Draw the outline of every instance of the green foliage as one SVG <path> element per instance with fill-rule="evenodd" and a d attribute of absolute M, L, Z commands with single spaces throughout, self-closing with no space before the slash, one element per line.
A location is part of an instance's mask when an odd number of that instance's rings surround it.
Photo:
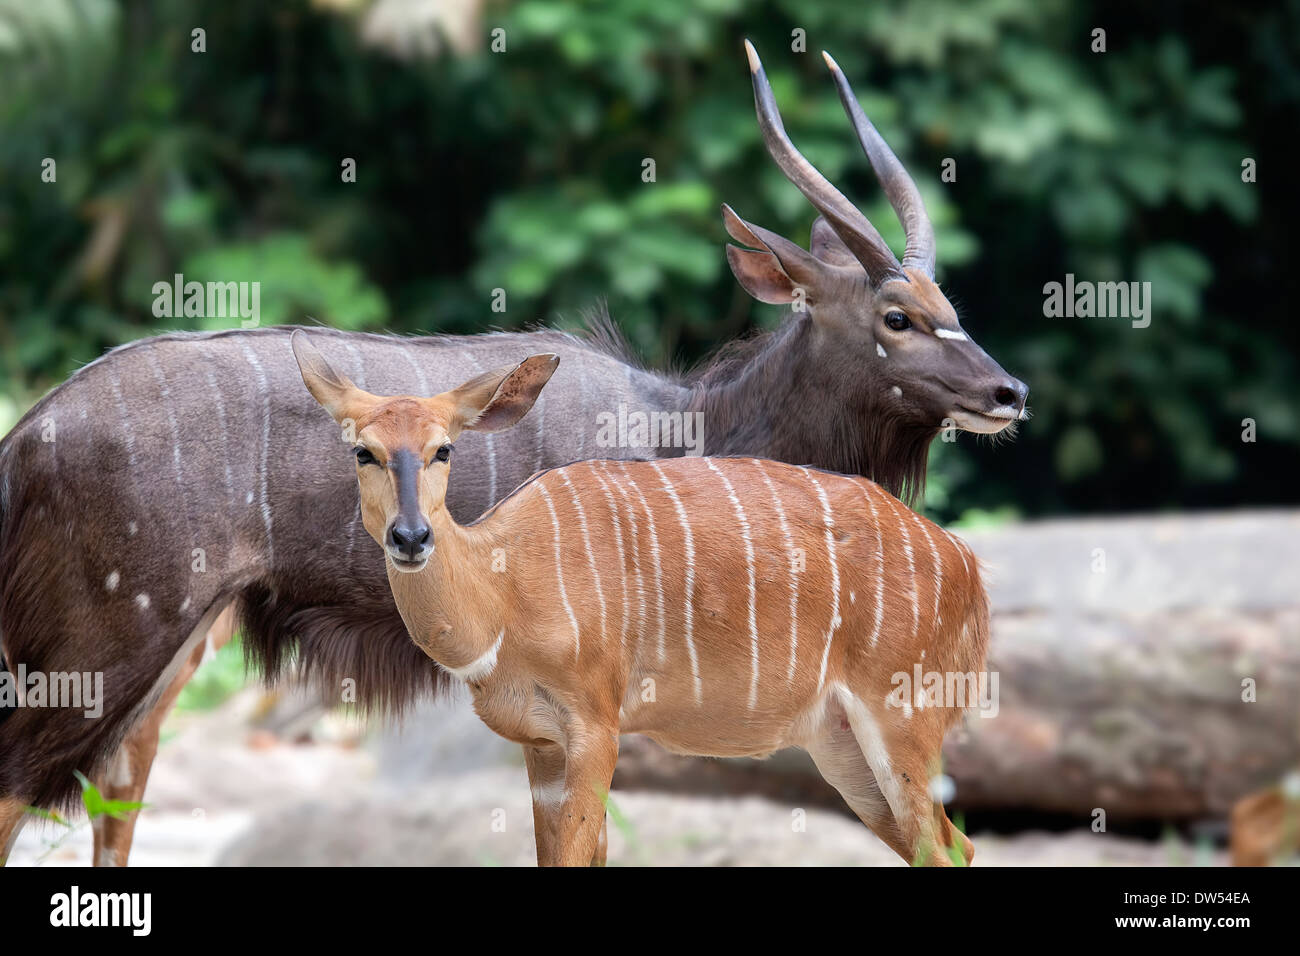
<path fill-rule="evenodd" d="M 1031 386 L 1033 415 L 1014 444 L 937 446 L 928 506 L 938 517 L 1162 506 L 1296 500 L 1272 478 L 1300 446 L 1300 420 L 1294 398 L 1296 340 L 1283 255 L 1297 192 L 1286 173 L 1285 133 L 1300 102 L 1300 71 L 1287 51 L 1300 19 L 1296 0 L 1253 18 L 1219 6 L 1173 22 L 1127 4 L 1057 0 L 522 0 L 483 5 L 477 51 L 401 61 L 358 40 L 370 4 L 91 0 L 0 1 L 0 338 L 0 391 L 25 401 L 109 347 L 159 329 L 229 321 L 155 318 L 151 288 L 179 271 L 193 281 L 260 280 L 262 322 L 318 320 L 345 328 L 466 332 L 545 321 L 567 324 L 602 299 L 649 361 L 695 362 L 722 340 L 780 322 L 783 310 L 751 303 L 725 269 L 719 204 L 804 243 L 815 213 L 768 159 L 756 128 L 740 40 L 748 35 L 762 52 L 791 137 L 867 214 L 897 251 L 904 237 L 851 134 L 818 51 L 833 50 L 875 122 L 915 175 L 936 226 L 942 279 L 979 343 Z M 1117 320 L 1044 318 L 1042 286 L 1071 272 L 1086 280 L 1151 282 L 1153 323 L 1142 330 Z M 1260 161 L 1260 183 L 1242 183 L 1242 158 Z M 1091 30 L 1108 26 L 1108 52 L 1091 52 Z M 190 52 L 193 25 L 207 29 L 207 53 Z M 504 28 L 508 52 L 489 52 L 488 32 Z M 1244 417 L 1256 419 L 1259 443 L 1239 441 Z M 57 182 L 40 180 L 44 158 L 57 159 Z M 357 160 L 355 183 L 339 176 L 344 158 Z M 491 311 L 493 290 L 506 290 L 507 312 Z M 806 30 L 807 52 L 792 51 L 793 30 Z M 956 160 L 956 183 L 939 177 L 946 158 Z"/>
<path fill-rule="evenodd" d="M 249 683 L 241 639 L 237 636 L 216 652 L 215 656 L 203 663 L 178 696 L 175 710 L 181 712 L 206 711 L 214 709 Z"/>

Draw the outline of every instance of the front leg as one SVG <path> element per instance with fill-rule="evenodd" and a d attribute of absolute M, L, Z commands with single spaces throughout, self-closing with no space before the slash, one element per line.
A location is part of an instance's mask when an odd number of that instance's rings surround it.
<path fill-rule="evenodd" d="M 554 852 L 559 810 L 562 804 L 566 762 L 563 752 L 558 745 L 526 746 L 523 750 L 530 783 L 535 829 L 538 866 L 555 865 Z M 606 821 L 603 817 L 597 846 L 590 862 L 590 866 L 605 867 L 608 842 Z"/>
<path fill-rule="evenodd" d="M 568 866 L 603 865 L 607 843 L 606 818 L 606 803 L 618 755 L 618 728 L 596 726 L 570 740 L 565 769 L 563 800 L 556 816 L 553 854 L 557 865 Z"/>
<path fill-rule="evenodd" d="M 538 866 L 555 866 L 554 850 L 558 819 L 557 814 L 562 802 L 566 763 L 564 752 L 558 744 L 524 745 L 523 750 L 530 786 L 534 820 L 536 849 Z"/>

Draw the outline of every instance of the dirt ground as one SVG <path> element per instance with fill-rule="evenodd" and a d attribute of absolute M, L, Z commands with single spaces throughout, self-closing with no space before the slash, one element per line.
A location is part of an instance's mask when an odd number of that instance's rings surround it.
<path fill-rule="evenodd" d="M 422 732 L 369 730 L 337 716 L 281 720 L 280 734 L 253 727 L 265 705 L 258 691 L 243 691 L 215 711 L 172 718 L 150 782 L 132 856 L 132 864 L 166 866 L 245 865 L 531 865 L 534 858 L 528 784 L 517 748 L 489 734 L 462 701 L 430 706 L 413 717 Z M 757 796 L 714 797 L 615 789 L 611 802 L 610 865 L 843 865 L 900 866 L 902 862 L 857 821 L 832 809 L 787 805 Z M 1081 830 L 1063 833 L 1028 832 L 1010 836 L 973 833 L 977 866 L 1100 866 L 1223 865 L 1225 854 L 1172 839 L 1149 841 Z M 27 826 L 10 858 L 10 865 L 81 866 L 90 863 L 91 832 L 83 819 L 70 833 L 50 824 Z"/>

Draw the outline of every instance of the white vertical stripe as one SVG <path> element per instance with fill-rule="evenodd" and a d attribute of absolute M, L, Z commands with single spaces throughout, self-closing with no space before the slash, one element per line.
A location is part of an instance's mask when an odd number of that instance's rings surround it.
<path fill-rule="evenodd" d="M 632 498 L 621 482 L 614 477 L 607 462 L 596 462 L 611 484 L 615 486 L 627 509 L 628 527 L 632 533 L 632 574 L 637 580 L 637 644 L 634 657 L 641 658 L 641 637 L 645 630 L 647 613 L 645 580 L 641 573 L 641 533 L 637 528 L 637 511 L 632 505 Z"/>
<path fill-rule="evenodd" d="M 622 647 L 626 649 L 628 626 L 630 614 L 629 595 L 626 568 L 627 559 L 618 508 L 611 492 L 609 482 L 602 476 L 594 463 L 589 463 L 592 473 L 600 484 L 613 519 L 619 558 L 618 564 L 623 594 L 620 642 Z"/>
<path fill-rule="evenodd" d="M 753 460 L 753 464 L 759 471 L 767 485 L 777 512 L 787 556 L 787 568 L 790 597 L 790 655 L 787 682 L 792 682 L 795 673 L 798 636 L 798 616 L 799 576 L 795 569 L 795 546 L 793 536 L 781 500 L 764 464 L 758 460 Z"/>
<path fill-rule="evenodd" d="M 933 626 L 936 630 L 940 622 L 940 596 L 943 577 L 942 557 L 927 527 L 927 521 L 913 512 L 913 519 L 920 528 L 925 536 L 931 551 L 934 571 L 934 579 Z"/>
<path fill-rule="evenodd" d="M 488 459 L 489 477 L 489 490 L 488 501 L 482 510 L 485 511 L 498 501 L 498 491 L 497 464 L 495 454 L 495 435 L 491 433 L 482 433 L 486 441 L 486 450 Z M 482 374 L 483 370 L 481 365 L 471 352 L 465 351 L 464 355 L 471 365 L 475 374 Z"/>
<path fill-rule="evenodd" d="M 755 558 L 750 523 L 731 482 L 723 471 L 719 469 L 712 459 L 705 458 L 707 465 L 721 480 L 732 504 L 741 529 L 741 535 L 746 551 L 748 579 L 748 620 L 751 643 L 751 683 L 748 705 L 751 710 L 756 707 L 759 681 L 759 642 L 756 615 L 756 583 Z"/>
<path fill-rule="evenodd" d="M 702 687 L 693 635 L 694 547 L 693 536 L 686 512 L 676 491 L 657 461 L 651 461 L 650 466 L 659 476 L 665 489 L 673 502 L 684 533 L 684 566 L 685 582 L 684 605 L 684 635 L 693 677 L 696 703 L 702 704 Z"/>
<path fill-rule="evenodd" d="M 654 528 L 654 512 L 650 510 L 650 504 L 643 495 L 627 465 L 623 461 L 616 464 L 640 502 L 646 513 L 646 522 L 650 529 L 650 558 L 654 563 L 654 594 L 658 597 L 659 613 L 659 663 L 663 663 L 666 653 L 663 642 L 666 638 L 668 618 L 663 606 L 663 563 L 659 561 L 659 537 Z"/>
<path fill-rule="evenodd" d="M 345 348 L 349 353 L 354 363 L 354 383 L 362 388 L 366 388 L 365 379 L 364 358 L 353 342 L 348 338 L 343 338 L 342 342 Z"/>
<path fill-rule="evenodd" d="M 872 523 L 875 529 L 877 542 L 877 562 L 875 608 L 875 618 L 870 643 L 872 647 L 876 646 L 883 626 L 885 582 L 884 547 L 883 535 L 878 514 L 872 499 L 874 484 L 864 480 L 862 484 L 863 494 L 869 509 Z"/>
<path fill-rule="evenodd" d="M 229 509 L 233 513 L 237 506 L 235 496 L 233 479 L 228 451 L 228 428 L 222 391 L 217 382 L 210 366 L 205 366 L 205 373 L 206 379 L 213 396 L 215 406 L 217 411 L 222 441 L 222 458 L 224 469 L 224 479 L 228 495 Z"/>
<path fill-rule="evenodd" d="M 840 582 L 833 532 L 833 518 L 828 499 L 822 486 L 813 473 L 805 468 L 805 473 L 815 487 L 823 509 L 824 533 L 832 575 L 832 599 L 831 616 L 819 672 L 818 691 L 823 688 L 828 665 L 829 654 L 834 633 L 842 621 L 839 612 Z"/>
<path fill-rule="evenodd" d="M 260 384 L 263 402 L 262 436 L 259 475 L 259 500 L 266 536 L 268 568 L 273 564 L 272 518 L 268 495 L 268 474 L 271 416 L 269 385 L 265 371 L 258 357 L 241 338 L 239 344 L 247 359 L 254 369 Z"/>
<path fill-rule="evenodd" d="M 595 556 L 592 547 L 587 518 L 577 490 L 570 480 L 566 469 L 560 469 L 556 473 L 568 489 L 578 515 L 588 561 L 593 577 L 600 614 L 602 646 L 607 637 L 607 611 L 603 589 Z"/>
<path fill-rule="evenodd" d="M 545 501 L 552 519 L 554 535 L 553 539 L 555 563 L 561 600 L 574 630 L 574 658 L 578 658 L 580 650 L 580 628 L 575 614 L 568 598 L 563 576 L 563 560 L 560 543 L 560 528 L 556 511 L 550 495 L 542 483 L 538 480 L 537 487 Z"/>
<path fill-rule="evenodd" d="M 906 525 L 906 521 L 897 514 L 900 510 L 906 513 L 908 509 L 896 501 L 892 495 L 885 494 L 885 498 L 898 521 L 898 528 L 901 533 L 903 541 L 903 550 L 908 564 L 908 579 L 911 585 L 911 598 L 913 614 L 913 622 L 912 641 L 916 641 L 919 634 L 919 595 L 916 583 L 916 570 L 912 547 Z"/>
<path fill-rule="evenodd" d="M 128 455 L 128 462 L 134 468 L 136 464 L 133 426 L 130 423 L 128 411 L 122 393 L 119 380 L 115 372 L 110 367 L 109 372 L 110 383 L 119 411 L 124 439 Z"/>

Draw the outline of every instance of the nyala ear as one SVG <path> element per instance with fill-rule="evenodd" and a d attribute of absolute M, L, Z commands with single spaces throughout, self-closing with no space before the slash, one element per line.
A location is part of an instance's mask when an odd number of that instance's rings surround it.
<path fill-rule="evenodd" d="M 822 216 L 818 216 L 813 224 L 811 232 L 810 251 L 819 261 L 843 268 L 862 268 L 854 255 L 834 231 L 828 221 Z"/>
<path fill-rule="evenodd" d="M 346 376 L 334 369 L 303 332 L 295 331 L 291 336 L 291 345 L 304 383 L 313 396 L 337 422 L 352 417 L 358 399 L 364 398 L 366 394 L 356 387 Z"/>
<path fill-rule="evenodd" d="M 731 238 L 753 248 L 745 249 L 728 245 L 726 251 L 729 264 L 737 280 L 749 294 L 760 301 L 771 304 L 786 304 L 794 301 L 797 289 L 802 289 L 804 301 L 812 301 L 822 270 L 814 257 L 785 238 L 740 219 L 728 205 L 724 204 L 722 209 L 725 226 Z"/>
<path fill-rule="evenodd" d="M 559 356 L 553 353 L 546 353 L 531 356 L 518 364 L 482 374 L 449 393 L 448 397 L 457 408 L 460 428 L 482 432 L 497 432 L 514 425 L 532 408 L 542 389 L 550 379 L 559 364 Z"/>

